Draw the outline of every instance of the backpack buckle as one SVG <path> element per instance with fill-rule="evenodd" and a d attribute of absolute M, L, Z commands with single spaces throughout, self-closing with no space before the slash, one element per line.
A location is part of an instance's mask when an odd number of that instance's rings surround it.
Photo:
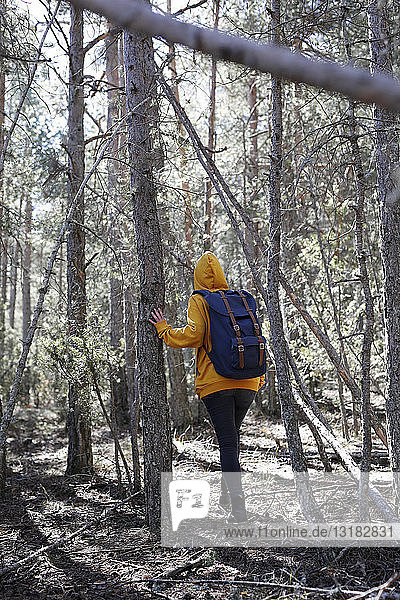
<path fill-rule="evenodd" d="M 244 345 L 238 345 L 238 351 L 240 352 L 244 352 Z"/>
<path fill-rule="evenodd" d="M 259 345 L 260 349 L 264 350 L 265 346 L 264 343 L 260 343 Z"/>
<path fill-rule="evenodd" d="M 238 324 L 234 324 L 236 325 L 233 325 L 234 330 L 236 331 L 240 331 L 240 328 Z"/>

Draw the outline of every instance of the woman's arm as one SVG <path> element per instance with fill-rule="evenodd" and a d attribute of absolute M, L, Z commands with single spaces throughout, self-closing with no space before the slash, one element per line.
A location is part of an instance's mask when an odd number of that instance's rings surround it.
<path fill-rule="evenodd" d="M 187 325 L 180 328 L 173 328 L 166 320 L 161 309 L 157 308 L 153 310 L 152 315 L 154 320 L 148 319 L 156 328 L 159 337 L 163 339 L 166 344 L 171 347 L 175 348 L 194 347 L 192 348 L 201 347 L 203 343 L 205 330 L 205 323 L 199 309 L 193 296 L 191 296 L 189 300 L 187 312 Z"/>

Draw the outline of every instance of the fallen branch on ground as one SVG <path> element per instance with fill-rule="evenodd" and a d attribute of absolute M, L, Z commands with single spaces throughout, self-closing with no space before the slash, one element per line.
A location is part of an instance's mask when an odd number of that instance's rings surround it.
<path fill-rule="evenodd" d="M 149 579 L 134 579 L 129 583 L 166 583 L 185 584 L 186 586 L 191 584 L 196 585 L 202 584 L 243 586 L 254 587 L 264 587 L 286 589 L 303 591 L 319 593 L 323 593 L 332 596 L 335 592 L 345 594 L 358 594 L 361 592 L 354 590 L 349 590 L 341 587 L 329 588 L 322 588 L 303 586 L 299 584 L 284 584 L 277 582 L 266 582 L 246 580 L 229 580 L 201 579 L 191 580 L 186 578 L 184 579 L 168 579 L 153 578 Z"/>
<path fill-rule="evenodd" d="M 205 561 L 205 558 L 199 558 L 193 562 L 193 560 L 183 565 L 174 568 L 164 573 L 159 575 L 158 577 L 163 579 L 166 578 L 170 578 L 180 574 L 186 571 L 191 570 L 204 565 Z M 201 551 L 200 555 L 206 554 L 209 550 L 207 547 L 206 549 Z"/>
<path fill-rule="evenodd" d="M 379 586 L 374 587 L 364 592 L 361 592 L 347 600 L 360 600 L 367 597 L 374 592 L 379 592 L 375 598 L 379 600 L 386 589 L 391 586 L 392 583 L 400 578 L 400 573 L 394 573 L 387 581 Z"/>

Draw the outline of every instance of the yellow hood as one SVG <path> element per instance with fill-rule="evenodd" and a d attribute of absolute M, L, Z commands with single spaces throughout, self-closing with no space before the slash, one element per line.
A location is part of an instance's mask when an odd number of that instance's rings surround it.
<path fill-rule="evenodd" d="M 223 270 L 216 256 L 211 252 L 207 250 L 201 257 L 196 264 L 194 272 L 194 290 L 203 289 L 212 291 L 220 289 L 229 289 Z"/>

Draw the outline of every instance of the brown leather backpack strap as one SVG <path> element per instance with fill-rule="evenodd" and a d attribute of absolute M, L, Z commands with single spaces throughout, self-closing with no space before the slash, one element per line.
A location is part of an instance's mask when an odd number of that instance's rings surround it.
<path fill-rule="evenodd" d="M 242 292 L 238 290 L 238 293 L 240 296 L 246 309 L 249 314 L 253 324 L 255 335 L 258 338 L 260 351 L 259 366 L 261 366 L 263 361 L 264 353 L 264 349 L 265 347 L 263 339 L 260 335 L 260 329 L 259 325 L 256 320 L 252 311 L 249 306 L 246 298 Z"/>
<path fill-rule="evenodd" d="M 244 368 L 244 347 L 239 325 L 237 323 L 233 313 L 230 306 L 227 298 L 222 290 L 218 290 L 225 305 L 232 323 L 232 325 L 236 335 L 238 343 L 239 363 L 240 368 Z"/>

